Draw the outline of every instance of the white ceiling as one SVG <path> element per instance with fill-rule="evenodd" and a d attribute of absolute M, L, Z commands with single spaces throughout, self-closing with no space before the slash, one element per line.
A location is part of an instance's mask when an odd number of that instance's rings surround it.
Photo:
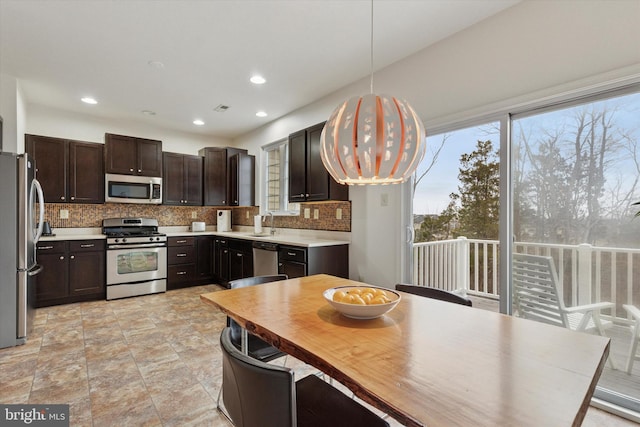
<path fill-rule="evenodd" d="M 248 132 L 368 75 L 370 71 L 370 0 L 0 0 L 0 72 L 18 78 L 27 102 L 114 119 L 143 121 L 176 130 L 229 138 Z M 374 69 L 380 69 L 393 63 L 515 4 L 519 0 L 374 0 Z M 255 73 L 263 75 L 268 83 L 258 86 L 249 83 L 249 77 Z M 92 106 L 81 103 L 80 98 L 89 94 L 100 102 Z M 221 114 L 212 110 L 221 103 L 230 109 Z M 197 117 L 207 123 L 199 128 L 191 123 Z M 269 117 L 259 118 L 254 115 L 259 110 L 267 111 Z M 149 65 L 150 61 L 160 61 L 164 66 L 160 68 Z M 154 111 L 156 116 L 144 115 L 143 110 Z"/>

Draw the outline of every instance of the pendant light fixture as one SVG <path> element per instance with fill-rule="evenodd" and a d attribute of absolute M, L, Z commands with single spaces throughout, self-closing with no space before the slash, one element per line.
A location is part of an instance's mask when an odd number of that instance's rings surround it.
<path fill-rule="evenodd" d="M 335 180 L 342 184 L 354 185 L 402 183 L 411 177 L 424 155 L 426 144 L 424 126 L 413 108 L 405 101 L 386 95 L 377 95 L 373 93 L 373 0 L 371 0 L 370 94 L 350 98 L 339 105 L 330 116 L 321 134 L 320 152 L 324 166 Z"/>

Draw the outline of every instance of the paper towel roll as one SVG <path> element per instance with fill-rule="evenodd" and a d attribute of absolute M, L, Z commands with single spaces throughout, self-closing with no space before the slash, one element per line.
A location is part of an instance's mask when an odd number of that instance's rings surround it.
<path fill-rule="evenodd" d="M 254 216 L 254 232 L 255 234 L 259 234 L 262 233 L 262 219 L 261 215 L 258 215 Z"/>

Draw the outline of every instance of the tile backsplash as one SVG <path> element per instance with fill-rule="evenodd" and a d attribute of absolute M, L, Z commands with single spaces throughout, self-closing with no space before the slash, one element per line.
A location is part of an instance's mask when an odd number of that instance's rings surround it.
<path fill-rule="evenodd" d="M 84 228 L 101 227 L 103 218 L 126 217 L 142 217 L 157 218 L 160 226 L 188 226 L 194 221 L 204 221 L 207 226 L 216 226 L 216 214 L 218 209 L 232 209 L 232 225 L 254 226 L 254 216 L 259 214 L 259 207 L 229 207 L 147 205 L 110 203 L 100 204 L 71 204 L 45 203 L 45 220 L 49 221 L 52 228 Z M 351 203 L 347 201 L 328 201 L 330 202 L 306 203 L 301 204 L 300 215 L 274 217 L 274 226 L 278 228 L 287 228 L 351 232 Z M 65 210 L 68 214 L 68 218 L 61 218 Z M 309 218 L 304 217 L 305 208 L 309 213 Z M 269 219 L 267 219 L 263 226 L 269 226 Z M 335 213 L 341 209 L 341 216 Z M 317 220 L 313 217 L 317 213 Z"/>

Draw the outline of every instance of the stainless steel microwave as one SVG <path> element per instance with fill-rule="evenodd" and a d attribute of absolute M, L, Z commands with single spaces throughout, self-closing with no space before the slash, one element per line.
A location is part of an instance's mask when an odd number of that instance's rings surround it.
<path fill-rule="evenodd" d="M 162 200 L 162 178 L 158 177 L 148 177 L 113 174 L 105 174 L 105 201 L 115 203 L 161 204 Z"/>

